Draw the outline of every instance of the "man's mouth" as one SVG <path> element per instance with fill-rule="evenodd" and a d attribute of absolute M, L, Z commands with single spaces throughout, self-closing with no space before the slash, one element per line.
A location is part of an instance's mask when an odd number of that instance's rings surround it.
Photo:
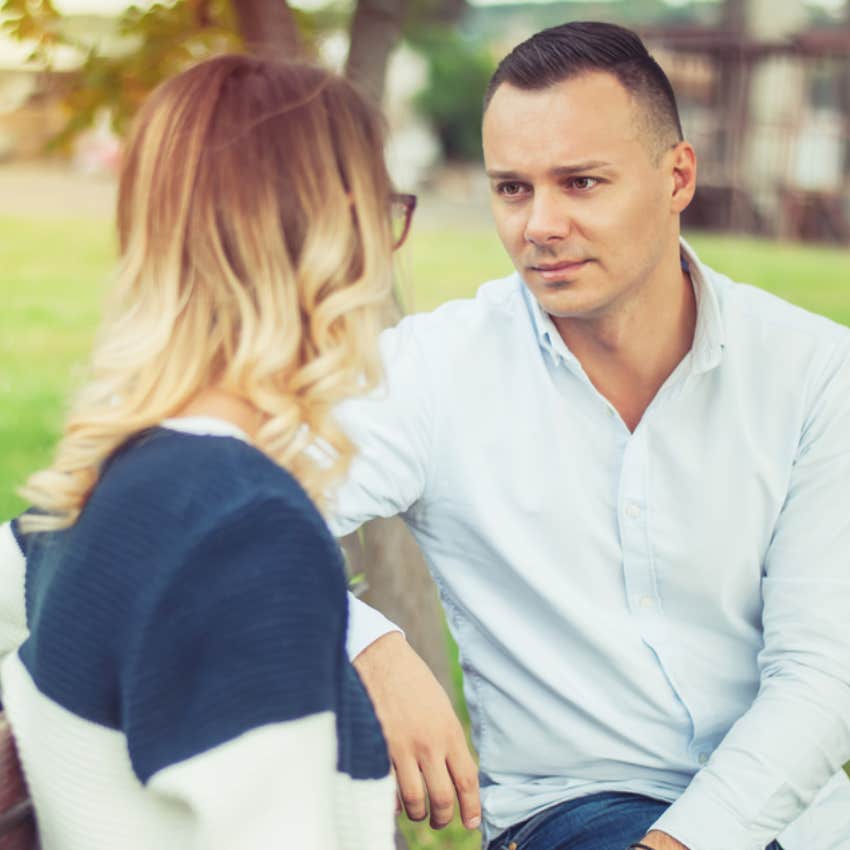
<path fill-rule="evenodd" d="M 530 266 L 531 270 L 540 275 L 544 280 L 551 281 L 563 280 L 564 276 L 577 271 L 591 261 L 589 260 L 563 260 L 556 263 L 541 263 Z"/>

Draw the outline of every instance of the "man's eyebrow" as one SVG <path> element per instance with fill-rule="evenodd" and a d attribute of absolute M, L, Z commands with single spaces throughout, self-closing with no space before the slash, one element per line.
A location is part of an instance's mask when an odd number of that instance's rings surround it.
<path fill-rule="evenodd" d="M 561 177 L 584 173 L 588 171 L 605 168 L 612 168 L 614 164 L 607 161 L 599 160 L 588 160 L 568 165 L 555 167 L 548 172 L 553 176 Z M 524 179 L 522 174 L 516 171 L 486 170 L 487 178 L 498 180 L 515 180 L 520 181 Z"/>
<path fill-rule="evenodd" d="M 491 179 L 502 179 L 507 180 L 511 179 L 518 180 L 522 178 L 517 172 L 512 171 L 486 170 L 486 175 Z"/>
<path fill-rule="evenodd" d="M 553 168 L 550 173 L 556 176 L 569 176 L 594 170 L 613 167 L 612 163 L 601 160 L 589 160 L 570 165 Z"/>

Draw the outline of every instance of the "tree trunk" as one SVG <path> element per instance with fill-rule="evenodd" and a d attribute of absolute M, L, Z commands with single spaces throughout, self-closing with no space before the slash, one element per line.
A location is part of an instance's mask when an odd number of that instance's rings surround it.
<path fill-rule="evenodd" d="M 440 605 L 423 557 L 415 541 L 400 518 L 372 520 L 363 527 L 359 535 L 352 534 L 342 540 L 354 573 L 365 574 L 368 588 L 362 600 L 378 609 L 404 630 L 408 642 L 423 659 L 452 700 L 456 702 L 459 696 L 454 691 Z M 347 77 L 356 83 L 379 105 L 383 100 L 389 56 L 400 41 L 408 0 L 358 0 L 350 31 L 350 45 L 345 71 Z M 396 835 L 396 850 L 407 850 L 407 843 L 398 829 Z M 399 309 L 395 315 L 388 317 L 388 325 L 396 322 L 402 314 Z"/>
<path fill-rule="evenodd" d="M 302 42 L 294 16 L 285 0 L 231 0 L 235 14 L 239 31 L 249 52 L 260 55 L 275 56 L 284 59 L 293 59 L 301 56 Z"/>
<path fill-rule="evenodd" d="M 418 546 L 401 519 L 394 517 L 374 520 L 364 525 L 360 532 L 346 536 L 341 542 L 346 552 L 352 573 L 365 573 L 368 589 L 361 598 L 383 613 L 404 630 L 408 642 L 423 659 L 454 703 L 458 697 L 453 687 L 440 607 L 435 589 Z M 410 850 L 401 832 L 396 828 L 395 840 L 396 850 Z"/>
<path fill-rule="evenodd" d="M 357 534 L 348 535 L 342 542 L 354 573 L 364 573 L 368 588 L 361 598 L 389 618 L 404 630 L 409 644 L 423 659 L 455 703 L 458 696 L 454 691 L 440 606 L 436 591 L 423 557 L 414 539 L 400 518 L 372 520 L 363 527 L 360 538 Z"/>
<path fill-rule="evenodd" d="M 346 76 L 355 82 L 378 104 L 382 102 L 385 85 L 387 64 L 390 55 L 401 39 L 402 26 L 409 0 L 359 0 L 353 18 L 350 31 L 350 46 L 345 70 Z"/>

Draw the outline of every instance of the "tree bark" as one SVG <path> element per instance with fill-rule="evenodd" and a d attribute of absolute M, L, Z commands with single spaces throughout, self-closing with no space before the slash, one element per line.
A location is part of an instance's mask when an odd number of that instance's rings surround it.
<path fill-rule="evenodd" d="M 378 104 L 382 102 L 385 86 L 387 65 L 391 52 L 398 44 L 401 38 L 403 24 L 409 0 L 359 0 L 353 18 L 350 31 L 350 44 L 345 72 L 347 77 L 355 82 Z"/>
<path fill-rule="evenodd" d="M 249 52 L 260 55 L 273 56 L 285 59 L 293 59 L 301 56 L 302 42 L 294 16 L 285 0 L 231 0 L 235 14 L 239 31 Z"/>
<path fill-rule="evenodd" d="M 453 702 L 457 701 L 451 674 L 441 609 L 435 588 L 422 555 L 414 539 L 400 518 L 374 520 L 363 526 L 360 537 L 355 533 L 342 540 L 353 572 L 365 574 L 368 589 L 361 598 L 389 618 L 404 630 L 408 643 L 422 657 Z"/>

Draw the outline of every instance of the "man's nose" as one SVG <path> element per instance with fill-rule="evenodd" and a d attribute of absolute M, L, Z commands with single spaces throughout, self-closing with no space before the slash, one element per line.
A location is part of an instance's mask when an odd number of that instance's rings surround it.
<path fill-rule="evenodd" d="M 538 191 L 533 197 L 528 218 L 526 223 L 525 234 L 526 240 L 536 245 L 543 245 L 562 240 L 568 236 L 571 226 L 571 215 L 567 201 L 560 193 L 544 191 Z"/>

